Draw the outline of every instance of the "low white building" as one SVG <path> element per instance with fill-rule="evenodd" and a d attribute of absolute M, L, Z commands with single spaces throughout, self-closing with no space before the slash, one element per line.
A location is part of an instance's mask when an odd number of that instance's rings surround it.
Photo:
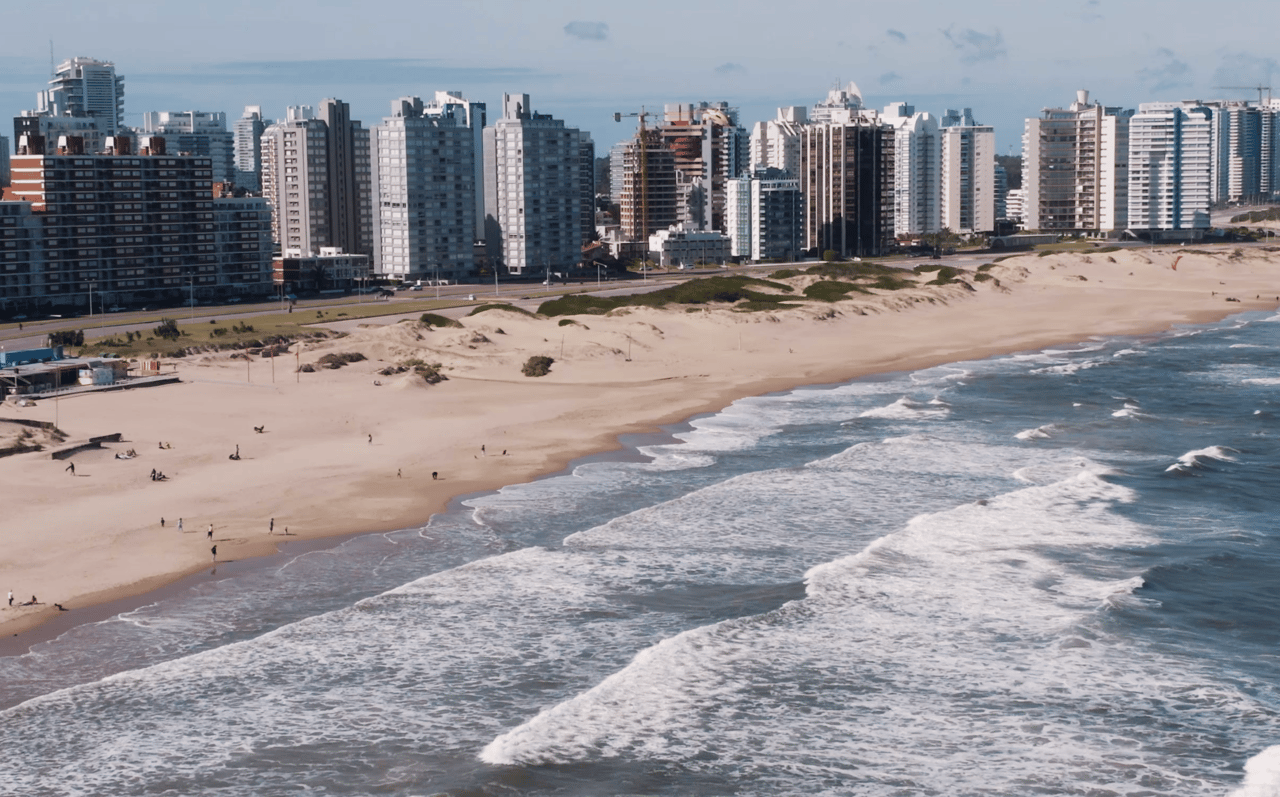
<path fill-rule="evenodd" d="M 649 250 L 659 266 L 666 267 L 690 267 L 700 264 L 722 264 L 730 257 L 731 241 L 727 235 L 718 231 L 707 231 L 691 229 L 682 225 L 677 225 L 670 228 L 658 231 L 649 237 Z"/>

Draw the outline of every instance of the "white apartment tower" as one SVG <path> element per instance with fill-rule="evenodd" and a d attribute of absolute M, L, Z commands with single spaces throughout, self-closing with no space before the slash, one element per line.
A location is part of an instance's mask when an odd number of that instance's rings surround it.
<path fill-rule="evenodd" d="M 164 137 L 166 144 L 166 151 L 170 153 L 185 153 L 211 158 L 214 183 L 230 183 L 234 181 L 234 135 L 227 130 L 225 113 L 218 112 L 183 111 L 160 111 L 144 113 L 142 131 L 148 135 Z"/>
<path fill-rule="evenodd" d="M 376 246 L 374 268 L 382 276 L 404 280 L 435 278 L 453 280 L 471 278 L 477 273 L 473 254 L 477 189 L 475 137 L 463 105 L 455 103 L 451 108 L 425 106 L 419 97 L 405 97 L 392 102 L 392 114 L 373 130 L 373 185 Z"/>
<path fill-rule="evenodd" d="M 940 193 L 942 184 L 941 165 L 941 138 L 937 118 L 926 112 L 916 112 L 913 106 L 898 101 L 886 107 L 881 118 L 895 129 L 894 200 L 894 229 L 896 235 L 917 235 L 937 232 L 942 227 Z"/>
<path fill-rule="evenodd" d="M 124 108 L 124 77 L 116 74 L 114 63 L 76 56 L 58 65 L 47 89 L 38 94 L 38 114 L 56 116 L 91 117 L 97 121 L 98 129 L 107 135 L 114 135 L 123 128 Z"/>
<path fill-rule="evenodd" d="M 966 108 L 961 114 L 949 109 L 941 122 L 941 199 L 940 206 L 942 227 L 961 234 L 969 234 L 995 231 L 995 136 L 993 127 L 976 124 L 970 109 Z"/>
<path fill-rule="evenodd" d="M 533 113 L 528 94 L 503 94 L 503 115 L 494 125 L 484 130 L 485 204 L 492 226 L 489 245 L 491 256 L 501 252 L 501 261 L 512 274 L 539 273 L 566 269 L 580 262 L 583 239 L 583 203 L 592 201 L 587 192 L 592 183 L 592 173 L 583 174 L 583 134 L 549 115 Z"/>
<path fill-rule="evenodd" d="M 1026 120 L 1023 139 L 1023 188 L 1027 191 L 1024 224 L 1027 229 L 1048 232 L 1097 233 L 1125 229 L 1127 225 L 1128 199 L 1128 153 L 1129 121 L 1134 111 L 1088 103 L 1088 91 L 1079 91 L 1075 102 L 1067 109 L 1045 109 L 1041 118 Z"/>
<path fill-rule="evenodd" d="M 753 127 L 750 138 L 749 165 L 751 169 L 780 169 L 794 177 L 798 176 L 800 159 L 800 127 L 809 122 L 807 108 L 803 106 L 778 107 L 776 118 L 771 121 L 757 122 Z"/>
<path fill-rule="evenodd" d="M 255 192 L 261 191 L 261 174 L 262 166 L 261 143 L 262 134 L 272 122 L 263 118 L 260 106 L 246 106 L 242 115 L 234 124 L 234 181 L 237 186 Z"/>
<path fill-rule="evenodd" d="M 286 118 L 268 127 L 262 135 L 263 193 L 273 208 L 273 236 L 283 250 L 306 256 L 318 254 L 321 247 L 333 247 L 349 254 L 371 254 L 373 247 L 369 131 L 350 118 L 347 104 L 338 100 L 323 100 L 319 117 L 310 106 L 289 107 Z"/>
<path fill-rule="evenodd" d="M 1130 121 L 1129 156 L 1128 224 L 1131 229 L 1157 231 L 1208 229 L 1212 202 L 1213 110 L 1193 103 L 1143 103 Z"/>
<path fill-rule="evenodd" d="M 459 91 L 436 91 L 432 101 L 423 106 L 422 114 L 429 117 L 448 117 L 454 119 L 457 124 L 468 129 L 472 134 L 474 200 L 474 241 L 482 241 L 485 236 L 485 196 L 482 188 L 484 179 L 483 142 L 483 131 L 487 124 L 487 107 L 485 103 L 467 101 Z"/>

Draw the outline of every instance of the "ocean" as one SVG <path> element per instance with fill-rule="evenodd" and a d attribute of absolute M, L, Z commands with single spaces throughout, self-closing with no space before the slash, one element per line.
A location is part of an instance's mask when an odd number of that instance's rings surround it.
<path fill-rule="evenodd" d="M 421 528 L 367 536 L 222 578 L 71 632 L 0 662 L 0 793 L 18 795 L 863 795 L 1280 795 L 1280 315 L 1252 313 L 1150 336 L 1118 337 L 745 399 L 633 446 L 634 456 L 585 460 L 563 474 L 462 501 Z"/>

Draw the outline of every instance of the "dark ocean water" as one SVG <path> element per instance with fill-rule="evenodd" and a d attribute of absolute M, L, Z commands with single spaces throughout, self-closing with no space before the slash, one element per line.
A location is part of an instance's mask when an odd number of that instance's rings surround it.
<path fill-rule="evenodd" d="M 65 635 L 0 663 L 0 793 L 20 795 L 513 795 L 1184 795 L 1280 795 L 1280 594 L 1280 316 L 1253 314 L 1140 339 L 1116 338 L 740 401 L 677 432 L 678 443 L 642 447 L 647 462 L 589 462 L 564 475 L 471 500 L 421 529 L 370 536 L 217 582 Z"/>

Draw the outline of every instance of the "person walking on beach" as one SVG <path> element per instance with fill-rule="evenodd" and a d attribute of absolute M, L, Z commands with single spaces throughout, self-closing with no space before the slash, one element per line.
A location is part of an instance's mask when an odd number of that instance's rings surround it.
<path fill-rule="evenodd" d="M 211 548 L 211 553 L 214 561 L 216 564 L 217 550 L 217 546 L 213 545 Z"/>
<path fill-rule="evenodd" d="M 274 518 L 271 518 L 269 524 L 269 533 L 273 533 L 274 529 Z"/>
<path fill-rule="evenodd" d="M 64 470 L 64 472 L 69 471 L 74 477 L 75 473 L 75 469 L 74 462 L 70 462 L 68 466 Z"/>
<path fill-rule="evenodd" d="M 8 605 L 12 607 L 14 598 L 12 590 L 8 590 Z"/>
<path fill-rule="evenodd" d="M 481 449 L 481 453 L 482 455 L 486 455 L 486 449 L 484 444 L 482 444 Z"/>
<path fill-rule="evenodd" d="M 165 518 L 161 516 L 160 520 L 160 524 L 163 529 L 165 526 Z"/>
<path fill-rule="evenodd" d="M 372 442 L 372 436 L 370 433 L 368 436 L 368 442 L 371 446 Z"/>
<path fill-rule="evenodd" d="M 437 480 L 438 476 L 438 472 L 433 471 L 432 474 L 432 478 L 433 480 Z"/>
<path fill-rule="evenodd" d="M 212 522 L 208 526 L 207 535 L 207 539 L 212 539 L 213 531 L 214 528 Z"/>
<path fill-rule="evenodd" d="M 183 532 L 183 519 L 181 518 L 180 517 L 177 525 L 177 529 L 180 533 Z"/>

